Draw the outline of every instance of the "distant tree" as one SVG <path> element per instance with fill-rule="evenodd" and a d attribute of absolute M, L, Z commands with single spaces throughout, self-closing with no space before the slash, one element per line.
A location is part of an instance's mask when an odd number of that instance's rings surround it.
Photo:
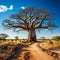
<path fill-rule="evenodd" d="M 18 36 L 15 36 L 15 39 L 18 40 L 19 39 Z"/>
<path fill-rule="evenodd" d="M 5 39 L 9 36 L 7 34 L 0 34 L 0 39 Z"/>
<path fill-rule="evenodd" d="M 60 36 L 56 36 L 52 37 L 52 39 L 56 40 L 60 40 Z"/>
<path fill-rule="evenodd" d="M 48 10 L 33 8 L 35 7 L 31 7 L 24 9 L 18 13 L 16 14 L 12 14 L 10 17 L 10 19 L 5 19 L 2 24 L 3 26 L 8 28 L 9 29 L 14 29 L 16 32 L 16 30 L 20 31 L 20 29 L 26 30 L 28 33 L 28 41 L 32 42 L 30 41 L 36 41 L 36 30 L 39 29 L 37 30 L 46 29 L 51 30 L 52 29 L 56 27 L 57 27 L 55 23 L 53 22 L 54 20 L 54 14 L 51 14 L 53 13 L 46 11 Z"/>
<path fill-rule="evenodd" d="M 52 39 L 58 41 L 58 45 L 60 46 L 60 36 L 55 36 L 53 37 L 52 38 Z"/>
<path fill-rule="evenodd" d="M 42 40 L 45 40 L 45 37 L 41 37 Z"/>

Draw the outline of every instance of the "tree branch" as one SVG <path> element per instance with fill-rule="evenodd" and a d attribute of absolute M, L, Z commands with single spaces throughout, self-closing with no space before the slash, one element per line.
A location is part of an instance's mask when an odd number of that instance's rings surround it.
<path fill-rule="evenodd" d="M 17 28 L 21 28 L 25 30 L 27 30 L 27 28 L 22 26 L 11 26 L 11 27 L 15 28 L 13 27 Z"/>
<path fill-rule="evenodd" d="M 38 27 L 35 27 L 35 29 L 44 28 L 44 29 L 48 29 L 50 27 L 46 26 L 42 26 Z"/>
<path fill-rule="evenodd" d="M 36 21 L 37 21 L 39 17 L 37 15 L 36 18 L 32 21 L 31 26 L 33 26 Z"/>
<path fill-rule="evenodd" d="M 22 21 L 23 19 L 24 24 L 28 30 L 28 25 L 29 23 L 25 21 L 27 20 L 21 17 L 20 18 Z"/>
<path fill-rule="evenodd" d="M 33 25 L 36 26 L 38 24 L 40 24 L 40 22 L 37 22 Z"/>
<path fill-rule="evenodd" d="M 15 14 L 17 15 L 13 14 L 12 13 L 11 18 L 21 20 L 25 23 L 23 23 L 26 27 L 28 30 L 27 26 L 28 28 L 28 23 L 27 23 L 25 18 L 23 18 L 21 14 Z M 21 24 L 22 24 L 22 23 L 21 22 Z"/>
<path fill-rule="evenodd" d="M 41 21 L 39 26 L 41 26 L 44 21 L 46 17 L 46 15 L 43 15 L 42 17 L 42 21 Z"/>
<path fill-rule="evenodd" d="M 16 23 L 19 25 L 24 25 L 25 27 L 25 24 L 21 22 Z"/>

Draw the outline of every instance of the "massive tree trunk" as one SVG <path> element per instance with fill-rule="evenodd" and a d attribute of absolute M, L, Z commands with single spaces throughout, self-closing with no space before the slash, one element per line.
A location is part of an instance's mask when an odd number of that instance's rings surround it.
<path fill-rule="evenodd" d="M 29 29 L 28 34 L 28 41 L 33 42 L 31 41 L 36 42 L 36 36 L 35 29 Z"/>

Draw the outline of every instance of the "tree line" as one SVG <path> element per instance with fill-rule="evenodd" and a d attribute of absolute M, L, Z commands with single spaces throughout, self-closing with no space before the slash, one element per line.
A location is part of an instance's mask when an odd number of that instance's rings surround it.
<path fill-rule="evenodd" d="M 0 34 L 0 40 L 4 40 L 8 37 L 10 36 L 7 34 Z M 55 40 L 60 40 L 60 36 L 53 36 L 52 39 Z M 19 39 L 19 37 L 17 36 L 15 36 L 15 39 Z M 42 40 L 46 39 L 44 38 L 46 37 L 41 37 Z"/>

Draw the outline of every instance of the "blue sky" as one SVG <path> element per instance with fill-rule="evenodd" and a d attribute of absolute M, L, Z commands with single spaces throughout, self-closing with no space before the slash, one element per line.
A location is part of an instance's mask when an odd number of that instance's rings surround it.
<path fill-rule="evenodd" d="M 32 6 L 39 8 L 43 8 L 49 11 L 54 13 L 55 15 L 55 22 L 58 26 L 58 28 L 56 28 L 53 32 L 52 34 L 50 31 L 46 30 L 41 30 L 40 34 L 37 30 L 36 32 L 37 38 L 39 38 L 43 36 L 43 37 L 50 38 L 54 36 L 59 35 L 60 37 L 60 0 L 0 0 L 0 34 L 3 33 L 5 33 L 9 35 L 9 38 L 15 38 L 13 37 L 18 35 L 20 39 L 21 38 L 27 38 L 28 35 L 26 31 L 21 31 L 19 34 L 14 32 L 11 30 L 5 30 L 2 26 L 1 24 L 3 20 L 9 18 L 10 15 L 16 13 L 25 8 Z M 1 10 L 1 7 L 5 9 Z"/>

